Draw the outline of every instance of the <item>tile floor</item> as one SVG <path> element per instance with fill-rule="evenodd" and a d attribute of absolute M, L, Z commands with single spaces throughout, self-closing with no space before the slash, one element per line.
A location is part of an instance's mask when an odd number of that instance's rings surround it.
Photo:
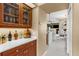
<path fill-rule="evenodd" d="M 53 41 L 51 45 L 49 46 L 47 51 L 45 52 L 45 56 L 67 56 L 66 49 L 66 40 L 55 40 L 57 41 Z"/>

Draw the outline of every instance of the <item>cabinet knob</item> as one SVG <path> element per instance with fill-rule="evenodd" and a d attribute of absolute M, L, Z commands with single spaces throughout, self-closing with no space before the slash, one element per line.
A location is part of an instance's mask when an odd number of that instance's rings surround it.
<path fill-rule="evenodd" d="M 16 52 L 19 52 L 19 50 L 16 50 Z"/>
<path fill-rule="evenodd" d="M 25 51 L 28 52 L 28 50 Z"/>
<path fill-rule="evenodd" d="M 27 53 L 29 51 L 27 50 L 26 49 L 24 53 Z"/>

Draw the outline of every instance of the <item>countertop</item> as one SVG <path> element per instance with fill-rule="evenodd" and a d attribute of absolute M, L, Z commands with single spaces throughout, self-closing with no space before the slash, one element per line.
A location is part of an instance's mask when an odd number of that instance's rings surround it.
<path fill-rule="evenodd" d="M 31 38 L 24 38 L 16 40 L 9 41 L 5 43 L 0 45 L 0 53 L 10 49 L 21 45 L 32 41 L 37 39 L 35 38 L 37 37 L 33 37 Z"/>

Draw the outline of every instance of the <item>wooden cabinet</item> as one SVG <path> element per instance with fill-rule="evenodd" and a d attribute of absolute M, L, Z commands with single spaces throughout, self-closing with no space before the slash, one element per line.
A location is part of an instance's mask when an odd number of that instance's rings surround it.
<path fill-rule="evenodd" d="M 0 27 L 8 27 L 12 28 L 10 27 L 17 28 L 24 28 L 33 26 L 31 25 L 32 21 L 32 8 L 31 8 L 25 4 L 21 3 L 23 4 L 19 3 L 18 4 L 16 3 L 0 3 Z"/>
<path fill-rule="evenodd" d="M 36 49 L 35 45 L 34 45 L 30 47 L 29 50 L 29 56 L 35 56 L 36 54 Z"/>
<path fill-rule="evenodd" d="M 29 56 L 35 56 L 36 54 L 36 41 L 32 42 L 30 42 L 29 45 L 30 46 L 29 51 Z"/>
<path fill-rule="evenodd" d="M 0 14 L 1 15 L 0 20 L 1 20 L 0 27 L 18 27 L 19 17 L 18 19 L 19 14 L 18 10 L 19 12 L 19 5 L 15 3 L 3 3 L 1 4 L 0 2 L 0 8 L 1 6 L 0 11 L 1 9 Z"/>
<path fill-rule="evenodd" d="M 25 4 L 23 3 L 24 4 L 19 4 L 20 6 L 20 12 L 21 10 L 20 15 L 20 25 L 23 24 L 23 27 L 27 27 L 31 28 L 32 24 L 32 8 L 31 8 Z"/>
<path fill-rule="evenodd" d="M 11 49 L 6 51 L 2 53 L 2 56 L 16 56 L 18 52 L 17 48 L 13 48 Z"/>
<path fill-rule="evenodd" d="M 4 56 L 36 56 L 36 40 L 31 42 L 30 42 L 19 46 L 6 51 L 1 53 L 3 57 Z"/>
<path fill-rule="evenodd" d="M 28 56 L 29 52 L 28 48 L 28 44 L 25 44 L 23 45 L 17 47 L 18 52 L 17 55 L 20 56 Z"/>
<path fill-rule="evenodd" d="M 0 55 L 1 57 L 1 52 Z"/>

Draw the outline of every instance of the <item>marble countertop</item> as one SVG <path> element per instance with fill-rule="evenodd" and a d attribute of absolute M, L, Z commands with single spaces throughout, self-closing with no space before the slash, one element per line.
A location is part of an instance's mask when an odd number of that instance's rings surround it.
<path fill-rule="evenodd" d="M 31 38 L 24 38 L 16 40 L 9 41 L 5 43 L 0 45 L 0 53 L 10 49 L 21 45 L 32 41 L 37 39 L 35 38 L 37 37 L 33 37 Z"/>

